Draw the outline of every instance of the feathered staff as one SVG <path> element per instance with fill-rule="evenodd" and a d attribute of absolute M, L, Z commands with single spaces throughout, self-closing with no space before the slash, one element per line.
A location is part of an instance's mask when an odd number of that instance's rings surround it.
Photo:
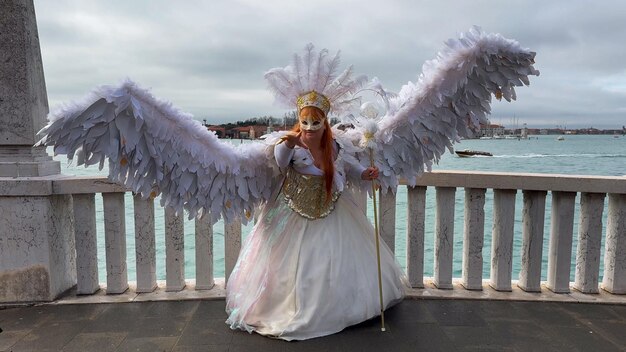
<path fill-rule="evenodd" d="M 377 147 L 375 136 L 378 129 L 378 123 L 380 119 L 378 110 L 375 104 L 370 102 L 366 102 L 361 107 L 361 116 L 356 118 L 352 118 L 352 122 L 362 131 L 362 137 L 360 142 L 360 146 L 367 149 L 369 153 L 370 167 L 375 167 L 374 158 L 374 152 Z M 376 181 L 372 178 L 372 196 L 373 204 L 376 250 L 378 277 L 380 305 L 381 327 L 381 331 L 385 331 L 384 312 L 381 265 L 380 258 L 380 237 L 378 223 L 378 218 L 376 194 Z M 387 101 L 385 92 L 380 86 L 381 95 L 385 101 Z"/>

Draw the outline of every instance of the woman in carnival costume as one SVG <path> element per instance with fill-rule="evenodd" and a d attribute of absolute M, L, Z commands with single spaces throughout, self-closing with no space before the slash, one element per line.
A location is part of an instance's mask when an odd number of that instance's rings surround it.
<path fill-rule="evenodd" d="M 380 311 L 374 229 L 350 192 L 344 192 L 347 180 L 372 180 L 378 178 L 378 169 L 374 167 L 365 168 L 355 161 L 346 160 L 341 144 L 334 138 L 327 116 L 331 104 L 324 94 L 313 91 L 297 97 L 299 120 L 292 132 L 283 136 L 275 148 L 274 153 L 278 166 L 285 169 L 286 176 L 280 193 L 265 206 L 256 225 L 245 243 L 227 285 L 227 310 L 231 327 L 289 340 L 311 338 L 331 334 L 378 315 Z M 383 244 L 381 258 L 385 308 L 402 299 L 407 280 L 389 248 Z"/>
<path fill-rule="evenodd" d="M 231 327 L 287 340 L 299 340 L 328 335 L 378 315 L 381 311 L 402 299 L 407 282 L 391 251 L 383 242 L 380 251 L 380 284 L 377 275 L 376 252 L 374 231 L 366 216 L 346 188 L 365 187 L 375 179 L 382 192 L 394 191 L 401 178 L 409 186 L 462 137 L 471 137 L 487 119 L 492 95 L 510 101 L 516 98 L 514 86 L 529 85 L 528 76 L 540 74 L 533 66 L 535 54 L 512 40 L 484 32 L 476 27 L 454 40 L 449 40 L 436 59 L 426 63 L 417 82 L 404 85 L 397 95 L 384 90 L 377 80 L 353 75 L 351 66 L 338 75 L 339 55 L 328 57 L 328 50 L 315 51 L 312 45 L 307 46 L 303 56 L 295 55 L 291 66 L 269 70 L 265 75 L 278 103 L 298 111 L 299 121 L 291 132 L 274 132 L 263 141 L 236 146 L 219 140 L 196 120 L 128 80 L 117 86 L 99 87 L 79 103 L 63 106 L 50 114 L 39 145 L 53 145 L 55 152 L 78 158 L 77 165 L 103 164 L 108 157 L 110 178 L 147 198 L 161 195 L 161 204 L 189 214 L 190 218 L 204 216 L 214 223 L 223 217 L 226 222 L 247 221 L 254 210 L 260 209 L 257 222 L 242 248 L 238 261 L 227 283 L 227 322 Z M 344 131 L 330 127 L 329 115 L 342 117 L 355 127 Z M 380 98 L 378 104 L 362 103 L 360 95 L 363 91 L 373 91 Z"/>

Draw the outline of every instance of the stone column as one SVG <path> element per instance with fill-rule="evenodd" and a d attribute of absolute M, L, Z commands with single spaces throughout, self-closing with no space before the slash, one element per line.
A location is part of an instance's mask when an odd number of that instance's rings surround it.
<path fill-rule="evenodd" d="M 54 300 L 60 294 L 76 284 L 76 264 L 72 199 L 71 195 L 53 195 L 52 182 L 60 171 L 60 165 L 47 155 L 45 149 L 31 147 L 37 140 L 36 133 L 44 126 L 48 105 L 33 0 L 1 0 L 0 6 L 0 303 Z"/>
<path fill-rule="evenodd" d="M 36 134 L 45 124 L 48 107 L 47 96 L 33 1 L 29 0 L 5 0 L 0 3 L 0 177 L 26 177 L 51 175 L 60 173 L 60 164 L 47 155 L 44 147 L 32 148 L 33 144 L 38 140 Z"/>
<path fill-rule="evenodd" d="M 155 290 L 157 286 L 156 277 L 156 257 L 154 207 L 154 203 L 153 199 L 142 199 L 141 195 L 137 194 L 134 197 L 135 237 L 136 265 L 136 271 L 137 283 L 136 292 L 151 292 Z"/>
<path fill-rule="evenodd" d="M 423 280 L 424 268 L 424 247 L 425 225 L 425 219 L 426 187 L 415 186 L 417 187 L 407 187 L 407 218 L 406 253 L 406 270 L 410 285 L 414 288 L 424 288 Z"/>
<path fill-rule="evenodd" d="M 490 279 L 490 286 L 496 290 L 501 291 L 512 291 L 511 285 L 512 271 L 512 253 L 514 232 L 515 210 L 515 199 L 517 190 L 494 189 L 493 227 L 492 232 L 491 264 Z"/>
<path fill-rule="evenodd" d="M 522 241 L 521 268 L 519 275 L 518 287 L 527 292 L 541 292 L 541 282 L 542 260 L 544 229 L 546 191 L 523 190 Z"/>
<path fill-rule="evenodd" d="M 97 242 L 96 209 L 94 192 L 87 194 L 76 194 L 72 195 L 74 216 L 76 259 L 77 281 L 77 294 L 92 294 L 100 289 L 99 284 Z"/>
<path fill-rule="evenodd" d="M 581 197 L 580 218 L 577 249 L 575 279 L 574 288 L 583 293 L 599 293 L 598 286 L 600 260 L 601 256 L 602 224 L 602 215 L 604 208 L 604 203 L 606 195 L 602 193 L 590 193 L 582 192 Z"/>
<path fill-rule="evenodd" d="M 174 209 L 170 207 L 165 207 L 165 226 L 166 266 L 166 291 L 171 292 L 181 291 L 185 287 L 184 264 L 184 214 L 182 213 L 177 215 Z"/>
<path fill-rule="evenodd" d="M 237 217 L 232 223 L 224 224 L 225 244 L 225 282 L 227 282 L 230 275 L 236 264 L 241 248 L 241 241 L 242 231 L 241 220 Z"/>
<path fill-rule="evenodd" d="M 463 248 L 462 271 L 462 285 L 469 290 L 482 290 L 483 257 L 482 253 L 484 241 L 484 220 L 485 216 L 484 211 L 485 197 L 486 189 L 465 188 L 465 210 L 464 233 Z"/>
<path fill-rule="evenodd" d="M 548 265 L 547 280 L 546 287 L 556 293 L 569 293 L 570 276 L 573 235 L 573 229 L 576 192 L 556 192 L 552 191 L 552 198 L 551 232 L 550 235 Z"/>
<path fill-rule="evenodd" d="M 456 188 L 452 187 L 436 187 L 436 204 L 435 245 L 433 279 L 435 286 L 440 289 L 452 289 L 453 261 L 454 227 L 455 197 Z"/>
<path fill-rule="evenodd" d="M 214 287 L 213 258 L 213 227 L 207 213 L 204 217 L 195 219 L 195 252 L 196 274 L 196 290 L 208 290 Z"/>
<path fill-rule="evenodd" d="M 604 274 L 601 288 L 613 294 L 626 294 L 626 194 L 611 193 L 609 198 L 606 241 L 605 245 L 604 268 Z"/>

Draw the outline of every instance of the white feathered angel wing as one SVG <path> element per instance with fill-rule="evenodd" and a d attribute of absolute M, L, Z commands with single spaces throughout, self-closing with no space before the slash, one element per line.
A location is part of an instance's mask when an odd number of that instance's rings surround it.
<path fill-rule="evenodd" d="M 438 54 L 437 58 L 424 64 L 422 73 L 416 83 L 410 82 L 401 89 L 397 96 L 390 99 L 387 113 L 379 122 L 375 139 L 377 143 L 376 163 L 381 169 L 380 181 L 384 188 L 395 187 L 400 177 L 406 179 L 409 185 L 414 185 L 418 176 L 426 169 L 430 170 L 433 161 L 437 162 L 447 147 L 452 153 L 452 143 L 462 137 L 469 137 L 479 129 L 479 124 L 488 122 L 486 117 L 490 112 L 491 94 L 509 101 L 516 99 L 514 87 L 529 84 L 528 76 L 540 74 L 533 68 L 535 53 L 521 47 L 517 41 L 507 39 L 498 34 L 487 34 L 475 27 L 458 38 L 447 41 L 444 50 Z"/>
<path fill-rule="evenodd" d="M 78 164 L 92 165 L 98 163 L 102 169 L 105 158 L 109 158 L 109 178 L 146 197 L 161 194 L 161 204 L 170 206 L 180 212 L 185 208 L 191 217 L 209 212 L 213 223 L 223 216 L 228 223 L 243 214 L 249 214 L 256 205 L 268 199 L 280 177 L 276 177 L 279 173 L 271 152 L 270 142 L 244 144 L 237 146 L 221 141 L 191 116 L 173 107 L 171 103 L 157 99 L 149 92 L 137 86 L 134 82 L 127 80 L 119 86 L 104 86 L 95 90 L 80 103 L 64 107 L 50 114 L 49 123 L 40 133 L 43 137 L 38 145 L 54 146 L 55 154 L 66 154 L 70 160 L 76 155 Z"/>

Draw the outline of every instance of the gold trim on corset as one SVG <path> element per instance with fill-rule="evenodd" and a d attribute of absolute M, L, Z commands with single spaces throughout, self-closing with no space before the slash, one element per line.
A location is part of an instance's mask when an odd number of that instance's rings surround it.
<path fill-rule="evenodd" d="M 342 192 L 333 191 L 331 200 L 326 202 L 325 180 L 323 176 L 301 174 L 290 167 L 287 172 L 282 192 L 284 195 L 284 199 L 288 206 L 294 211 L 305 218 L 313 220 L 325 217 L 333 211 L 335 203 Z"/>

